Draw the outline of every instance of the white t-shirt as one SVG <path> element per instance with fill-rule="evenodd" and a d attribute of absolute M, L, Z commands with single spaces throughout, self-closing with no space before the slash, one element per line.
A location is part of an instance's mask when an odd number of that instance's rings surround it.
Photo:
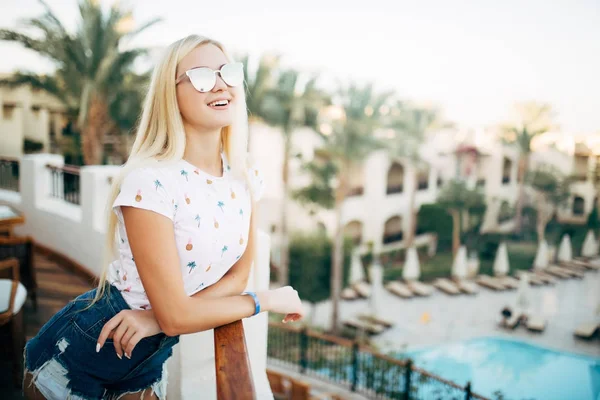
<path fill-rule="evenodd" d="M 173 221 L 175 238 L 185 290 L 189 296 L 217 282 L 235 263 L 245 251 L 248 239 L 251 210 L 251 199 L 248 186 L 243 178 L 237 178 L 233 176 L 223 152 L 223 176 L 215 177 L 201 170 L 184 160 L 173 162 L 160 162 L 150 167 L 141 167 L 133 170 L 124 178 L 118 195 L 113 204 L 113 209 L 118 218 L 118 248 L 119 258 L 109 265 L 108 282 L 118 288 L 131 309 L 147 309 L 151 307 L 138 273 L 128 240 L 120 206 L 129 206 L 149 210 L 161 214 Z M 264 190 L 264 182 L 257 168 L 253 166 L 248 170 L 255 201 L 259 200 Z"/>

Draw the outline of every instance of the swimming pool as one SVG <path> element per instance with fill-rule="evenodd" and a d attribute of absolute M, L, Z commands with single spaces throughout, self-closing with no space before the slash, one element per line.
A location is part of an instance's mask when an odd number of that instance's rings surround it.
<path fill-rule="evenodd" d="M 600 400 L 600 358 L 582 356 L 550 350 L 522 342 L 499 338 L 479 338 L 464 342 L 449 344 L 407 353 L 402 356 L 410 356 L 417 366 L 462 385 L 470 381 L 474 392 L 493 399 L 497 397 L 494 392 L 501 391 L 504 399 L 573 400 Z"/>

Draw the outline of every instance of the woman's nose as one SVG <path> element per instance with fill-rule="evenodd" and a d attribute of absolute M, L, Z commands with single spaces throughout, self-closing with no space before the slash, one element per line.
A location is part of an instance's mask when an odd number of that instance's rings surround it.
<path fill-rule="evenodd" d="M 219 72 L 216 75 L 216 81 L 213 91 L 225 90 L 227 89 L 227 85 L 222 78 Z"/>

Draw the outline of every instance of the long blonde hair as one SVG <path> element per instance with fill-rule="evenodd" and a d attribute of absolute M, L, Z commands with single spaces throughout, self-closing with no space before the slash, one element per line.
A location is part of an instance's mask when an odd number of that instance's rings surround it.
<path fill-rule="evenodd" d="M 160 161 L 177 161 L 183 158 L 186 142 L 184 127 L 177 101 L 175 83 L 177 66 L 184 57 L 201 45 L 212 44 L 222 50 L 228 60 L 233 61 L 222 44 L 217 41 L 197 35 L 190 35 L 171 44 L 165 51 L 154 70 L 144 103 L 134 143 L 128 159 L 122 168 L 119 175 L 113 181 L 106 208 L 108 223 L 102 269 L 95 298 L 91 304 L 95 303 L 104 294 L 110 262 L 115 258 L 115 249 L 117 218 L 111 207 L 118 195 L 123 178 L 133 169 Z M 233 123 L 229 126 L 223 127 L 221 131 L 222 147 L 234 176 L 242 177 L 251 188 L 248 172 L 247 148 L 248 122 L 243 84 L 241 86 L 229 88 L 234 94 L 237 103 L 234 109 L 236 114 Z M 252 200 L 252 210 L 256 208 Z"/>

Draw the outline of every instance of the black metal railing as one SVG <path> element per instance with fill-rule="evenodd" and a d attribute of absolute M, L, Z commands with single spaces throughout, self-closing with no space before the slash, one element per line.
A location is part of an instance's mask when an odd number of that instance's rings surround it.
<path fill-rule="evenodd" d="M 390 194 L 401 193 L 403 190 L 403 184 L 394 185 L 390 185 L 388 184 L 386 192 L 386 194 Z"/>
<path fill-rule="evenodd" d="M 364 193 L 364 187 L 360 186 L 361 187 L 355 187 L 348 189 L 346 195 L 347 197 L 362 196 Z"/>
<path fill-rule="evenodd" d="M 383 243 L 386 244 L 402 241 L 403 237 L 403 233 L 401 230 L 400 232 L 384 234 L 383 237 Z"/>
<path fill-rule="evenodd" d="M 353 392 L 359 393 L 374 399 L 418 400 L 425 399 L 488 400 L 484 397 L 471 392 L 470 382 L 464 387 L 437 376 L 415 366 L 410 359 L 397 359 L 377 352 L 354 341 L 319 333 L 303 328 L 293 327 L 277 323 L 270 323 L 268 333 L 268 351 L 269 362 L 337 385 Z"/>
<path fill-rule="evenodd" d="M 0 157 L 0 188 L 13 191 L 19 191 L 19 169 L 20 165 L 19 160 L 15 158 Z"/>
<path fill-rule="evenodd" d="M 80 204 L 80 171 L 79 167 L 69 165 L 59 166 L 55 166 L 49 164 L 45 166 L 50 170 L 51 180 L 51 189 L 50 196 L 54 198 L 62 199 L 70 203 L 78 205 Z"/>

